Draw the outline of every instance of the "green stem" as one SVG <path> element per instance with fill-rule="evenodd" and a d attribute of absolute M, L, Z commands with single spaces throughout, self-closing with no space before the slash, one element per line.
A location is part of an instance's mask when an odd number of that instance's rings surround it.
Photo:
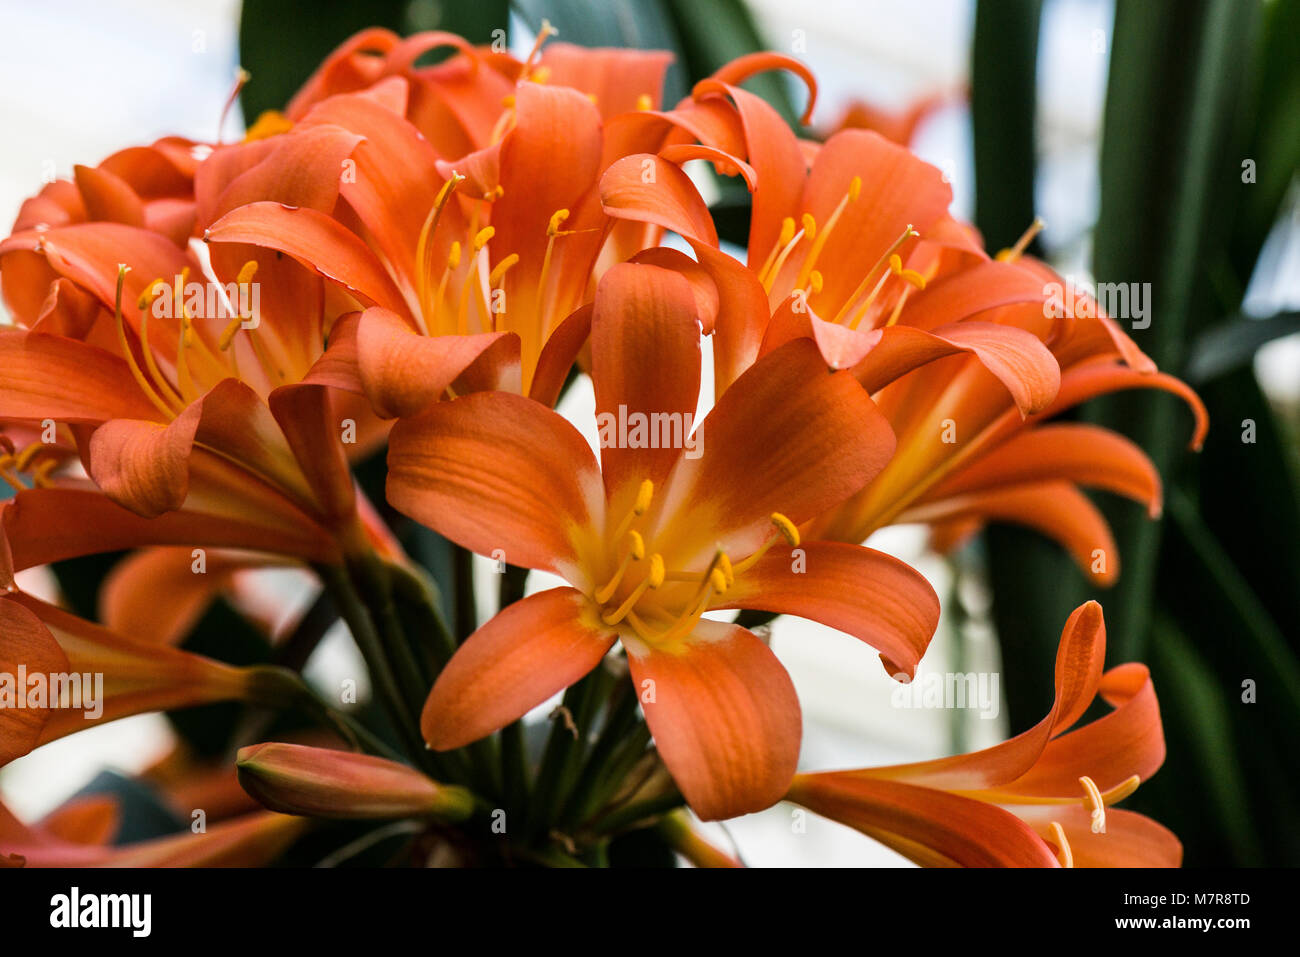
<path fill-rule="evenodd" d="M 527 760 L 525 752 L 523 722 L 519 719 L 511 723 L 501 730 L 501 764 L 504 798 L 509 808 L 521 812 L 527 807 L 529 799 L 529 786 Z M 499 591 L 499 609 L 503 610 L 524 597 L 528 569 L 515 566 L 507 566 L 501 576 Z"/>
<path fill-rule="evenodd" d="M 377 694 L 399 734 L 410 756 L 419 765 L 428 767 L 430 753 L 425 746 L 414 717 L 407 707 L 401 689 L 384 649 L 383 643 L 369 611 L 362 601 L 345 571 L 335 566 L 319 566 L 316 570 L 330 592 L 342 617 L 346 621 L 371 674 Z"/>

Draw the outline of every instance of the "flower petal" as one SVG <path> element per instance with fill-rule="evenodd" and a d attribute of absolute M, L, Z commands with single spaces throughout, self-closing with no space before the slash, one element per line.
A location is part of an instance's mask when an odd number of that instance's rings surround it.
<path fill-rule="evenodd" d="M 1055 479 L 1060 479 L 1113 492 L 1145 504 L 1153 518 L 1161 511 L 1161 483 L 1159 474 L 1145 453 L 1132 441 L 1110 430 L 1087 424 L 1062 423 L 1046 425 L 1023 431 L 956 471 L 951 477 L 926 493 L 925 499 L 939 500 L 975 491 Z"/>
<path fill-rule="evenodd" d="M 47 418 L 60 422 L 97 423 L 112 418 L 156 419 L 157 410 L 145 397 L 133 379 L 125 362 L 103 350 L 72 339 L 14 329 L 0 329 L 0 419 L 41 420 Z"/>
<path fill-rule="evenodd" d="M 1055 844 L 1055 834 L 1051 822 L 1059 823 L 1070 846 L 1073 866 L 1088 868 L 1125 868 L 1180 867 L 1182 862 L 1182 845 L 1174 834 L 1157 822 L 1141 814 L 1121 809 L 1106 809 L 1106 833 L 1092 833 L 1090 811 L 1079 805 L 1020 805 L 1007 808 L 1032 826 L 1044 840 Z"/>
<path fill-rule="evenodd" d="M 1117 579 L 1119 572 L 1119 555 L 1107 521 L 1091 500 L 1072 484 L 1060 481 L 1044 481 L 974 491 L 949 499 L 916 506 L 905 511 L 897 519 L 898 523 L 943 521 L 977 518 L 984 522 L 998 521 L 1021 525 L 1035 530 L 1055 540 L 1068 550 L 1081 570 L 1098 585 L 1109 586 Z"/>
<path fill-rule="evenodd" d="M 931 788 L 855 776 L 851 771 L 796 775 L 788 799 L 874 838 L 925 866 L 1002 867 L 1059 867 L 1049 847 L 1020 818 L 991 804 Z"/>
<path fill-rule="evenodd" d="M 623 639 L 632 676 L 657 749 L 694 813 L 706 820 L 729 818 L 765 809 L 781 799 L 795 771 L 801 736 L 801 717 L 797 696 L 788 674 L 766 645 L 743 627 L 702 619 L 691 635 L 669 647 L 656 647 L 625 635 Z"/>
<path fill-rule="evenodd" d="M 601 446 L 601 463 L 611 514 L 621 515 L 631 506 L 641 482 L 648 479 L 659 488 L 689 441 L 700 389 L 700 332 L 695 300 L 687 281 L 676 272 L 655 266 L 626 263 L 612 267 L 598 284 L 592 320 L 592 373 Z"/>
<path fill-rule="evenodd" d="M 813 342 L 799 339 L 766 356 L 727 389 L 696 432 L 697 457 L 683 456 L 670 476 L 662 497 L 656 496 L 658 526 L 652 524 L 648 543 L 659 531 L 672 538 L 660 545 L 669 567 L 688 567 L 703 556 L 706 562 L 720 545 L 736 560 L 751 554 L 771 535 L 770 515 L 779 511 L 798 526 L 855 493 L 882 469 L 894 451 L 893 431 L 857 382 L 846 372 L 830 373 Z"/>
<path fill-rule="evenodd" d="M 274 202 L 255 202 L 231 211 L 207 229 L 204 237 L 207 242 L 252 244 L 284 252 L 360 297 L 368 304 L 381 306 L 405 314 L 406 306 L 401 294 L 378 259 L 361 240 L 331 217 L 310 208 L 290 208 Z"/>
<path fill-rule="evenodd" d="M 1076 722 L 1092 701 L 1099 683 L 1105 655 L 1105 625 L 1100 605 L 1090 601 L 1075 609 L 1063 629 L 1055 663 L 1055 698 L 1050 712 L 1034 727 L 1004 742 L 977 752 L 924 762 L 841 773 L 846 775 L 903 781 L 928 787 L 967 791 L 977 791 L 999 787 L 1017 779 L 1031 770 L 1042 755 L 1050 740 Z"/>
<path fill-rule="evenodd" d="M 880 651 L 891 673 L 905 672 L 911 678 L 938 625 L 939 601 L 928 581 L 911 567 L 886 554 L 860 546 L 829 542 L 801 543 L 794 558 L 784 547 L 771 548 L 756 565 L 736 577 L 734 585 L 715 601 L 714 608 L 749 608 L 807 618 L 853 635 Z"/>
<path fill-rule="evenodd" d="M 449 750 L 468 744 L 506 725 L 596 668 L 615 641 L 615 631 L 599 622 L 598 611 L 577 589 L 562 587 L 534 594 L 507 607 L 475 632 L 452 657 L 434 685 L 421 716 L 421 730 L 428 745 L 437 750 Z"/>
<path fill-rule="evenodd" d="M 38 704 L 28 699 L 29 685 L 18 681 L 19 667 L 23 668 L 28 676 L 50 676 L 69 673 L 70 669 L 68 659 L 55 639 L 37 617 L 17 602 L 0 597 L 0 677 L 6 680 L 0 686 L 0 744 L 0 767 L 32 750 L 40 739 L 51 712 L 51 703 L 47 700 Z"/>
<path fill-rule="evenodd" d="M 603 490 L 596 462 L 586 441 L 565 419 L 533 400 L 505 393 L 478 393 L 434 405 L 419 417 L 399 420 L 390 435 L 387 495 L 391 505 L 465 547 L 488 556 L 501 549 L 510 564 L 571 574 L 585 529 L 603 521 Z"/>
<path fill-rule="evenodd" d="M 471 335 L 425 336 L 419 334 L 404 319 L 389 310 L 375 307 L 362 312 L 356 331 L 357 360 L 362 383 L 378 414 L 384 417 L 413 417 L 440 397 L 453 382 L 486 350 L 506 334 L 498 332 Z"/>

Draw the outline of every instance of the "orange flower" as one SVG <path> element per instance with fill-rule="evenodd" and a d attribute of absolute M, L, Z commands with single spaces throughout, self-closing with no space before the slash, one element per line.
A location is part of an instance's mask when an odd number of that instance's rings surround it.
<path fill-rule="evenodd" d="M 958 323 L 963 327 L 997 326 L 1045 342 L 1060 370 L 1060 388 L 1047 406 L 1026 408 L 994 378 L 998 367 L 977 357 L 944 356 L 891 383 L 895 358 L 884 342 L 853 369 L 855 375 L 874 396 L 898 435 L 898 454 L 872 484 L 813 525 L 814 534 L 856 542 L 887 524 L 915 522 L 928 523 L 941 550 L 955 546 L 991 520 L 1023 524 L 1059 541 L 1097 585 L 1110 585 L 1119 574 L 1119 556 L 1105 518 L 1077 486 L 1097 488 L 1137 500 L 1155 517 L 1161 509 L 1161 479 L 1148 458 L 1133 442 L 1107 429 L 1082 423 L 1052 424 L 1047 421 L 1092 397 L 1125 389 L 1161 389 L 1183 398 L 1196 418 L 1191 447 L 1199 448 L 1207 428 L 1205 409 L 1194 392 L 1178 379 L 1162 373 L 1094 302 L 1075 317 L 1055 315 L 1055 306 L 1032 301 L 985 310 L 979 321 Z M 1046 267 L 1011 254 L 999 262 L 987 262 L 935 284 L 926 292 L 940 299 L 965 297 L 961 288 L 981 281 L 976 274 L 996 266 L 1019 270 L 1004 287 L 1045 289 L 1061 280 Z M 1018 357 L 1009 351 L 1002 357 L 1014 376 Z"/>
<path fill-rule="evenodd" d="M 26 204 L 12 236 L 0 243 L 0 278 L 18 328 L 0 330 L 0 422 L 13 437 L 0 448 L 0 474 L 38 487 L 3 507 L 5 529 L 24 524 L 26 540 L 9 545 L 20 552 L 34 546 L 43 561 L 151 542 L 245 547 L 311 561 L 337 561 L 342 552 L 388 542 L 355 496 L 346 460 L 383 438 L 366 404 L 328 388 L 328 378 L 312 371 L 322 352 L 322 281 L 307 270 L 262 249 L 228 247 L 211 256 L 188 242 L 189 228 L 257 186 L 259 196 L 332 208 L 339 188 L 303 185 L 300 167 L 309 160 L 336 164 L 359 140 L 336 129 L 294 140 L 250 145 L 237 169 L 222 151 L 201 163 L 172 144 L 124 151 L 95 171 L 79 168 L 76 184 L 62 184 L 62 207 L 43 196 Z M 165 186 L 164 209 L 188 209 L 186 228 L 160 232 L 162 217 L 142 217 L 132 212 Z M 91 481 L 75 478 L 65 468 L 75 447 Z M 45 521 L 61 514 L 70 519 L 55 530 Z"/>
<path fill-rule="evenodd" d="M 1050 712 L 1033 728 L 1003 743 L 975 753 L 909 765 L 797 775 L 787 799 L 861 831 L 925 866 L 1179 866 L 1183 850 L 1173 834 L 1143 815 L 1109 807 L 1129 795 L 1164 762 L 1165 748 L 1155 693 L 1145 665 L 1125 664 L 1102 673 L 1106 632 L 1100 606 L 1091 601 L 1076 610 L 1065 625 L 1056 659 L 1056 698 Z M 1099 692 L 1116 710 L 1078 730 L 1070 731 Z"/>
<path fill-rule="evenodd" d="M 405 76 L 418 47 L 392 47 L 388 64 L 365 90 L 315 99 L 315 93 L 338 85 L 322 79 L 292 112 L 298 120 L 284 140 L 348 131 L 360 138 L 337 192 L 348 208 L 342 213 L 247 193 L 204 233 L 214 251 L 226 244 L 251 244 L 286 253 L 338 285 L 341 312 L 362 308 L 360 317 L 347 316 L 330 331 L 330 356 L 337 360 L 331 384 L 365 393 L 383 417 L 415 414 L 446 393 L 499 387 L 552 403 L 587 333 L 586 313 L 575 313 L 589 298 L 592 277 L 612 224 L 601 209 L 597 187 L 605 149 L 601 110 L 582 90 L 554 84 L 566 78 L 598 89 L 597 102 L 615 108 L 644 82 L 654 87 L 637 95 L 654 104 L 666 62 L 663 57 L 564 48 L 549 59 L 535 55 L 518 65 L 491 127 L 448 142 L 429 136 L 426 110 L 413 102 L 419 94 L 429 101 L 430 75 Z M 457 67 L 466 79 L 501 68 L 476 65 L 470 50 Z M 333 184 L 340 180 L 338 164 L 307 167 Z M 341 66 L 327 66 L 322 76 L 352 75 Z M 632 67 L 626 78 L 618 75 L 624 62 Z M 443 107 L 466 105 L 451 97 Z"/>
<path fill-rule="evenodd" d="M 884 465 L 893 441 L 868 397 L 848 374 L 829 374 L 812 343 L 796 342 L 756 365 L 729 389 L 695 432 L 690 428 L 698 400 L 700 349 L 697 305 L 686 279 L 656 266 L 624 263 L 605 274 L 597 293 L 592 324 L 592 369 L 602 441 L 600 466 L 571 424 L 538 403 L 504 393 L 468 395 L 397 423 L 390 440 L 388 498 L 396 507 L 469 549 L 561 575 L 571 584 L 530 596 L 505 609 L 468 639 L 443 671 L 426 703 L 422 725 L 427 742 L 439 751 L 464 745 L 500 728 L 594 669 L 617 640 L 624 649 L 660 754 L 692 807 L 705 818 L 727 817 L 768 806 L 783 793 L 794 771 L 800 736 L 799 707 L 789 678 L 766 646 L 745 628 L 702 618 L 711 609 L 752 608 L 811 617 L 874 644 L 894 669 L 912 673 L 937 623 L 938 603 L 925 579 L 894 559 L 858 546 L 802 541 L 795 527 L 854 492 Z"/>
<path fill-rule="evenodd" d="M 0 695 L 7 702 L 0 709 L 0 766 L 42 744 L 100 723 L 146 712 L 172 709 L 219 701 L 237 700 L 269 704 L 291 700 L 306 691 L 285 672 L 269 668 L 238 668 L 142 638 L 122 636 L 23 593 L 11 592 L 0 595 Z M 19 675 L 29 678 L 24 686 Z"/>
<path fill-rule="evenodd" d="M 950 190 L 939 171 L 874 133 L 853 130 L 836 134 L 820 151 L 802 150 L 759 100 L 742 98 L 747 117 L 764 116 L 764 136 L 732 143 L 771 178 L 756 178 L 749 278 L 729 273 L 732 306 L 714 331 L 719 389 L 749 364 L 796 338 L 812 338 L 831 367 L 848 369 L 877 400 L 898 436 L 898 453 L 876 480 L 805 530 L 814 537 L 858 543 L 886 524 L 929 522 L 940 547 L 951 547 L 990 520 L 1020 522 L 1059 539 L 1099 585 L 1113 583 L 1119 565 L 1109 527 L 1075 483 L 1134 497 L 1155 514 L 1160 510 L 1160 478 L 1142 451 L 1119 435 L 1094 426 L 1038 424 L 1096 395 L 1128 388 L 1159 388 L 1183 397 L 1198 419 L 1192 446 L 1199 447 L 1207 424 L 1201 402 L 1182 382 L 1163 374 L 1092 300 L 1080 295 L 1072 316 L 1058 302 L 1062 279 L 1020 254 L 1037 226 L 1016 247 L 990 260 L 972 231 L 949 217 Z M 607 213 L 669 227 L 686 237 L 707 265 L 717 238 L 703 230 L 708 215 L 696 189 L 680 171 L 666 170 L 650 185 L 636 179 L 641 156 L 614 163 L 601 182 Z"/>
<path fill-rule="evenodd" d="M 108 845 L 119 823 L 116 802 L 104 797 L 86 797 L 68 802 L 36 825 L 25 825 L 0 804 L 0 866 L 57 867 L 252 867 L 268 865 L 310 826 L 307 819 L 260 811 L 212 825 L 201 833 L 182 833 L 120 846 Z"/>

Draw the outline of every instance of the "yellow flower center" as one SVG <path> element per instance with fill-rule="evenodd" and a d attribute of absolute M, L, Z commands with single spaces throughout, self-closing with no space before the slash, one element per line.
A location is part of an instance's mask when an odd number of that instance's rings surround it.
<path fill-rule="evenodd" d="M 610 539 L 612 553 L 617 556 L 614 573 L 590 597 L 601 609 L 601 621 L 609 627 L 626 623 L 641 639 L 659 647 L 687 637 L 705 613 L 715 597 L 726 593 L 734 584 L 737 577 L 751 568 L 774 546 L 783 540 L 796 548 L 801 540 L 796 526 L 782 513 L 772 513 L 773 533 L 757 550 L 740 562 L 733 563 L 725 550 L 718 548 L 704 571 L 671 570 L 666 567 L 662 554 L 648 551 L 642 531 L 635 528 L 649 508 L 654 494 L 654 483 L 647 479 L 641 483 L 635 502 L 618 525 Z"/>

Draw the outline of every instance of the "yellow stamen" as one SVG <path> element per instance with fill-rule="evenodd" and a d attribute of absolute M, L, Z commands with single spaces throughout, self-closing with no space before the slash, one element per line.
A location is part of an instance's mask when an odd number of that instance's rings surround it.
<path fill-rule="evenodd" d="M 1103 803 L 1108 806 L 1123 800 L 1136 791 L 1141 783 L 1139 775 L 1133 775 L 1117 786 L 1102 794 Z"/>
<path fill-rule="evenodd" d="M 424 334 L 428 334 L 425 316 L 431 316 L 436 321 L 437 306 L 431 311 L 427 296 L 432 267 L 430 259 L 432 252 L 432 238 L 445 208 L 455 190 L 467 178 L 463 175 L 453 171 L 451 176 L 440 189 L 420 231 L 416 251 L 417 277 L 417 297 L 419 301 L 420 309 L 416 317 Z M 439 303 L 444 285 L 440 284 L 438 297 Z M 458 244 L 453 243 L 453 248 L 458 252 Z"/>
<path fill-rule="evenodd" d="M 773 245 L 758 273 L 759 282 L 765 282 L 766 278 L 774 263 L 779 252 L 788 245 L 795 232 L 795 222 L 793 218 L 787 216 L 782 221 L 782 225 L 777 240 Z"/>
<path fill-rule="evenodd" d="M 1102 794 L 1093 780 L 1087 776 L 1079 777 L 1079 781 L 1085 792 L 1084 805 L 1090 812 L 1092 834 L 1105 834 L 1105 805 Z"/>
<path fill-rule="evenodd" d="M 644 479 L 641 483 L 633 506 L 620 523 L 612 538 L 614 541 L 621 540 L 631 527 L 635 520 L 647 511 L 654 495 L 654 483 L 648 479 Z"/>
<path fill-rule="evenodd" d="M 1063 829 L 1058 822 L 1052 821 L 1050 825 L 1058 848 L 1057 856 L 1063 868 L 1074 868 L 1071 848 Z"/>
<path fill-rule="evenodd" d="M 477 288 L 481 295 L 480 281 L 476 281 L 475 274 L 477 270 L 479 257 L 483 249 L 495 234 L 495 227 L 489 226 L 477 232 L 472 241 L 471 257 L 465 282 L 462 287 L 457 314 L 457 332 L 462 335 L 468 334 L 469 329 L 468 312 L 469 295 Z"/>
<path fill-rule="evenodd" d="M 644 540 L 638 532 L 632 531 L 628 533 L 629 545 L 616 571 L 609 581 L 596 592 L 593 597 L 597 603 L 602 605 L 612 597 L 632 561 L 639 561 L 644 558 L 645 550 Z"/>
<path fill-rule="evenodd" d="M 653 100 L 650 94 L 646 93 L 642 93 L 638 97 L 636 105 L 636 110 L 644 112 L 649 111 L 653 109 Z"/>
<path fill-rule="evenodd" d="M 850 311 L 858 299 L 866 290 L 881 269 L 887 269 L 891 258 L 908 239 L 920 236 L 912 224 L 908 224 L 900 235 L 871 267 L 853 292 L 845 301 L 832 321 L 838 325 Z M 871 293 L 849 323 L 849 328 L 856 328 L 883 284 L 883 279 L 890 274 L 886 271 L 881 277 L 881 281 L 877 282 Z"/>
<path fill-rule="evenodd" d="M 49 476 L 52 471 L 58 466 L 58 459 L 48 458 L 39 463 L 31 472 L 34 485 L 39 488 L 46 488 L 51 484 Z"/>
<path fill-rule="evenodd" d="M 825 226 L 814 239 L 813 244 L 802 266 L 795 284 L 799 289 L 806 284 L 808 275 L 815 267 L 820 254 L 847 206 L 850 202 L 854 202 L 859 198 L 861 189 L 861 178 L 856 176 L 852 180 L 848 191 L 833 211 Z"/>
<path fill-rule="evenodd" d="M 115 304 L 115 323 L 120 347 L 132 375 L 148 399 L 169 421 L 173 419 L 177 410 L 168 405 L 155 390 L 138 366 L 126 337 L 121 302 L 124 278 L 130 267 L 120 264 L 118 270 Z"/>
<path fill-rule="evenodd" d="M 780 251 L 772 265 L 765 275 L 760 275 L 760 279 L 766 291 L 770 292 L 775 281 L 790 256 L 803 238 L 808 234 L 809 222 L 812 218 L 805 215 L 805 227 L 792 235 Z M 810 226 L 815 231 L 815 221 Z"/>
<path fill-rule="evenodd" d="M 650 558 L 650 568 L 647 574 L 617 609 L 612 613 L 602 614 L 601 620 L 608 625 L 615 625 L 631 612 L 642 595 L 649 589 L 656 589 L 663 584 L 665 576 L 663 558 L 656 552 Z"/>
<path fill-rule="evenodd" d="M 527 79 L 533 70 L 533 64 L 535 59 L 539 54 L 543 45 L 548 38 L 558 35 L 559 31 L 546 19 L 543 19 L 540 28 L 533 45 L 522 66 L 519 76 L 520 81 Z"/>
<path fill-rule="evenodd" d="M 786 541 L 792 548 L 797 548 L 801 541 L 798 529 L 790 519 L 781 513 L 772 513 L 771 521 L 777 532 L 772 536 L 754 553 L 734 566 L 734 574 L 739 575 L 751 568 L 773 547 L 782 540 Z"/>
<path fill-rule="evenodd" d="M 1002 250 L 997 253 L 995 258 L 999 261 L 1006 262 L 1014 262 L 1022 255 L 1028 246 L 1044 227 L 1044 222 L 1040 217 L 1035 219 L 1011 248 Z"/>

